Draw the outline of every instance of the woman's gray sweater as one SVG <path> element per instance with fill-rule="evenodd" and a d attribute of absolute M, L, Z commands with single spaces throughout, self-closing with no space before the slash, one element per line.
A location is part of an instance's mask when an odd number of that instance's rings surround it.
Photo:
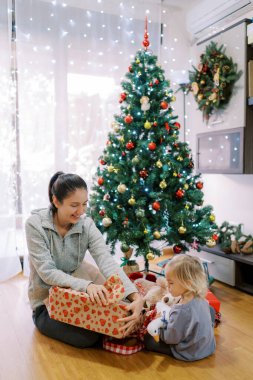
<path fill-rule="evenodd" d="M 122 269 L 115 261 L 111 255 L 102 235 L 95 225 L 91 218 L 85 216 L 76 223 L 71 228 L 64 237 L 60 236 L 55 227 L 51 210 L 45 209 L 34 210 L 26 222 L 26 236 L 29 255 L 30 270 L 29 287 L 28 293 L 31 306 L 33 310 L 38 306 L 42 305 L 44 299 L 48 296 L 49 288 L 52 286 L 69 287 L 78 291 L 86 291 L 87 287 L 92 281 L 73 277 L 72 274 L 82 263 L 88 249 L 102 274 L 107 278 L 111 275 L 117 273 L 120 277 L 124 284 L 125 290 L 125 297 L 132 293 L 137 291 Z"/>

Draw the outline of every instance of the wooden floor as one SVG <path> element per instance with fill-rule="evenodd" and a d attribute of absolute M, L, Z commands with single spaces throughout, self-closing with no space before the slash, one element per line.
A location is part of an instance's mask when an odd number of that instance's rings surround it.
<path fill-rule="evenodd" d="M 19 275 L 0 285 L 1 312 L 0 317 L 0 380 L 7 380 L 103 380 L 133 380 L 137 379 L 152 380 L 172 379 L 185 380 L 253 380 L 253 296 L 243 293 L 228 286 L 215 282 L 211 289 L 221 301 L 222 323 L 215 330 L 217 345 L 216 353 L 211 357 L 195 363 L 186 363 L 178 361 L 172 358 L 157 354 L 143 351 L 133 355 L 125 356 L 115 354 L 98 349 L 76 349 L 41 335 L 35 328 L 32 321 L 27 295 L 27 279 Z"/>

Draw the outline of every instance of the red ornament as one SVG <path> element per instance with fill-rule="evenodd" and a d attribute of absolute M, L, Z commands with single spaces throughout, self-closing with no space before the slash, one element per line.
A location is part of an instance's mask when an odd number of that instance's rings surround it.
<path fill-rule="evenodd" d="M 125 155 L 126 157 L 126 152 L 124 150 L 122 153 L 123 158 Z"/>
<path fill-rule="evenodd" d="M 200 181 L 196 183 L 196 188 L 198 189 L 202 189 L 203 187 L 203 182 Z"/>
<path fill-rule="evenodd" d="M 146 16 L 145 23 L 145 28 L 144 39 L 142 43 L 146 51 L 147 49 L 147 48 L 149 45 L 150 44 L 148 40 L 148 35 L 149 37 L 147 30 L 147 18 Z"/>
<path fill-rule="evenodd" d="M 99 177 L 97 181 L 98 185 L 102 186 L 104 182 L 104 181 L 103 177 Z"/>
<path fill-rule="evenodd" d="M 182 248 L 178 245 L 174 245 L 173 248 L 173 250 L 175 254 L 179 254 L 182 250 Z"/>
<path fill-rule="evenodd" d="M 148 173 L 146 169 L 144 169 L 139 172 L 140 177 L 146 179 L 144 178 L 148 177 Z"/>
<path fill-rule="evenodd" d="M 170 131 L 171 127 L 169 126 L 168 122 L 165 122 L 165 129 L 168 131 Z"/>
<path fill-rule="evenodd" d="M 156 144 L 153 142 L 149 143 L 148 146 L 149 150 L 154 151 L 156 148 Z"/>
<path fill-rule="evenodd" d="M 122 223 L 124 227 L 127 227 L 129 222 L 127 216 L 124 221 Z"/>
<path fill-rule="evenodd" d="M 126 93 L 122 93 L 120 94 L 120 98 L 123 102 L 125 100 L 127 96 Z"/>
<path fill-rule="evenodd" d="M 179 145 L 178 143 L 174 143 L 173 145 L 176 149 L 177 147 L 178 149 Z"/>
<path fill-rule="evenodd" d="M 105 209 L 103 209 L 99 211 L 99 215 L 102 217 L 106 216 L 105 215 Z"/>
<path fill-rule="evenodd" d="M 177 190 L 176 193 L 176 197 L 181 199 L 182 197 L 183 199 L 184 194 L 184 190 L 182 190 L 181 188 Z"/>
<path fill-rule="evenodd" d="M 162 101 L 160 104 L 160 107 L 163 109 L 167 109 L 168 107 L 168 103 L 166 101 Z"/>
<path fill-rule="evenodd" d="M 194 166 L 194 164 L 191 160 L 189 164 L 188 163 L 188 168 L 193 168 Z"/>
<path fill-rule="evenodd" d="M 206 73 L 208 69 L 208 65 L 206 64 L 204 64 L 202 70 L 203 73 Z"/>
<path fill-rule="evenodd" d="M 159 80 L 157 78 L 155 81 L 156 86 L 157 85 L 159 84 Z"/>
<path fill-rule="evenodd" d="M 154 201 L 156 202 L 153 202 L 152 207 L 154 210 L 159 211 L 161 206 L 160 207 L 160 203 L 158 201 Z"/>
<path fill-rule="evenodd" d="M 133 70 L 132 66 L 129 66 L 128 69 L 131 74 L 133 71 Z"/>
<path fill-rule="evenodd" d="M 152 81 L 151 83 L 150 81 L 149 86 L 152 87 L 153 85 Z"/>
<path fill-rule="evenodd" d="M 153 123 L 154 128 L 155 126 L 156 128 L 158 124 L 155 120 Z"/>
<path fill-rule="evenodd" d="M 99 159 L 101 160 L 99 161 L 101 165 L 106 165 L 106 163 L 103 159 Z"/>
<path fill-rule="evenodd" d="M 174 126 L 175 128 L 180 129 L 181 126 L 180 123 L 176 122 L 175 121 Z"/>
<path fill-rule="evenodd" d="M 147 48 L 150 44 L 148 40 L 144 40 L 142 43 L 145 48 Z"/>
<path fill-rule="evenodd" d="M 126 144 L 126 148 L 129 150 L 135 149 L 134 148 L 135 146 L 133 142 L 131 141 L 130 141 Z"/>
<path fill-rule="evenodd" d="M 218 236 L 217 234 L 213 234 L 212 237 L 213 240 L 217 241 L 219 237 Z"/>
<path fill-rule="evenodd" d="M 106 145 L 111 145 L 111 141 L 109 140 L 107 140 Z"/>
<path fill-rule="evenodd" d="M 124 118 L 124 121 L 128 124 L 132 123 L 133 119 L 133 118 L 130 114 L 128 115 Z"/>

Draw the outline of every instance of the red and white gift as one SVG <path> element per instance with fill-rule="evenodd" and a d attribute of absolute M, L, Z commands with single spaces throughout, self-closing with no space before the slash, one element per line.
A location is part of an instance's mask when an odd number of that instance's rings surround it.
<path fill-rule="evenodd" d="M 124 322 L 118 322 L 118 318 L 123 318 L 129 315 L 129 312 L 125 310 L 126 303 L 122 301 L 124 294 L 124 287 L 119 275 L 112 275 L 107 280 L 104 285 L 107 289 L 109 293 L 108 306 L 101 306 L 95 303 L 92 303 L 88 294 L 67 288 L 55 287 L 51 287 L 49 291 L 49 296 L 45 301 L 48 310 L 49 316 L 53 319 L 107 335 L 117 338 L 123 337 L 123 332 L 119 332 L 119 328 L 123 326 Z"/>

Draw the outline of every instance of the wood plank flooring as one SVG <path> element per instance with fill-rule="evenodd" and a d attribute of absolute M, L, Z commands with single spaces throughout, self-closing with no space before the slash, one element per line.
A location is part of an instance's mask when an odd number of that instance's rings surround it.
<path fill-rule="evenodd" d="M 176 380 L 253 380 L 253 296 L 244 293 L 226 285 L 216 282 L 212 286 L 212 290 L 221 302 L 222 323 L 215 330 L 217 345 L 216 353 L 211 357 L 198 362 L 190 363 L 185 363 L 163 355 L 143 351 L 133 355 L 125 356 L 115 354 L 98 349 L 77 349 L 41 335 L 34 327 L 27 295 L 28 280 L 22 274 L 0 284 L 1 311 L 0 316 L 0 380 L 127 380 L 143 379 L 148 380 Z"/>

